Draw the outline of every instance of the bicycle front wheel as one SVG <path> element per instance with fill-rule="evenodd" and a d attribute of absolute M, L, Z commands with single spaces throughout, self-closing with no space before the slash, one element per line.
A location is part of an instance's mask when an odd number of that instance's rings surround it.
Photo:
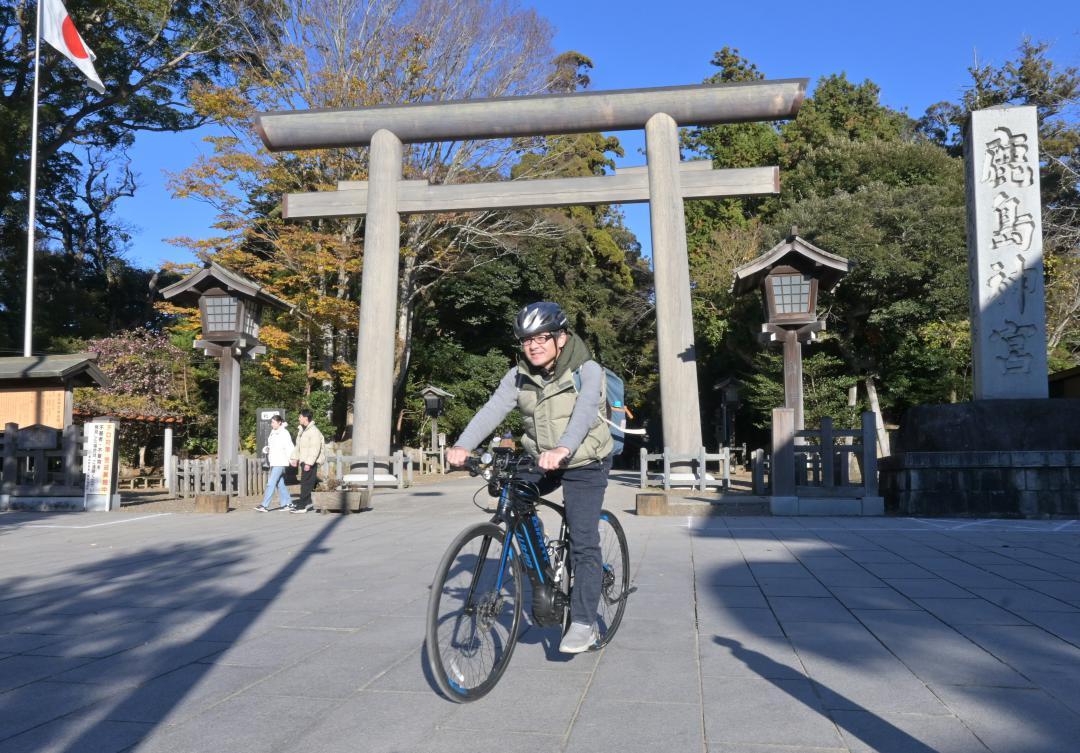
<path fill-rule="evenodd" d="M 456 702 L 473 701 L 487 694 L 496 684 L 507 666 L 517 641 L 522 611 L 522 591 L 521 566 L 502 528 L 489 522 L 466 529 L 454 540 L 437 568 L 429 600 L 426 645 L 430 665 L 437 684 L 446 696 Z"/>

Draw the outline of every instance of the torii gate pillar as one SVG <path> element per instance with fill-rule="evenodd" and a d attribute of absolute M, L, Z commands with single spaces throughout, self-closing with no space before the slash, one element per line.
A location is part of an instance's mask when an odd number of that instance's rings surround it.
<path fill-rule="evenodd" d="M 684 204 L 680 188 L 678 126 L 673 118 L 663 113 L 656 113 L 645 124 L 652 248 L 655 286 L 657 334 L 664 446 L 677 454 L 696 454 L 702 445 L 699 401 Z"/>
<path fill-rule="evenodd" d="M 396 305 L 400 262 L 399 215 L 397 204 L 397 184 L 402 176 L 403 145 L 400 139 L 388 130 L 380 129 L 372 135 L 369 156 L 369 198 L 366 218 L 352 435 L 353 455 L 366 455 L 368 450 L 377 455 L 389 454 L 392 427 L 393 373 L 395 358 Z"/>

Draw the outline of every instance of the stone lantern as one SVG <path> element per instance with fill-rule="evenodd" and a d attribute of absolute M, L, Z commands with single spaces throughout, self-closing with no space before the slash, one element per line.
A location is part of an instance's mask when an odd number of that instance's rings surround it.
<path fill-rule="evenodd" d="M 825 322 L 817 316 L 817 299 L 819 290 L 831 291 L 849 270 L 849 261 L 818 248 L 796 234 L 793 227 L 790 236 L 757 259 L 735 270 L 732 291 L 737 296 L 760 288 L 764 301 L 766 321 L 762 326 L 762 338 L 768 342 L 779 342 L 783 344 L 785 407 L 794 409 L 796 430 L 804 429 L 802 377 L 802 343 L 813 341 L 817 332 L 825 330 Z"/>
<path fill-rule="evenodd" d="M 445 400 L 455 396 L 451 393 L 428 384 L 421 392 L 425 402 L 425 415 L 431 418 L 431 452 L 439 452 L 441 457 L 441 449 L 438 444 L 438 416 L 443 414 Z"/>
<path fill-rule="evenodd" d="M 258 338 L 263 308 L 269 306 L 291 311 L 292 306 L 265 291 L 258 283 L 212 262 L 205 267 L 161 291 L 163 297 L 184 306 L 198 305 L 203 337 L 194 342 L 194 347 L 220 359 L 218 422 L 218 457 L 220 462 L 231 466 L 236 460 L 239 449 L 240 360 L 244 357 L 254 358 L 266 350 Z"/>

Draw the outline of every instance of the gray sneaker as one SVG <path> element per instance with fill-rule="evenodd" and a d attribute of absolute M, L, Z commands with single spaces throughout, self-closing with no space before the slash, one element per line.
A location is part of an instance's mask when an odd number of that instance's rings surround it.
<path fill-rule="evenodd" d="M 559 648 L 560 652 L 568 654 L 575 654 L 584 652 L 594 647 L 598 640 L 598 631 L 595 625 L 588 625 L 576 622 L 572 622 L 561 642 Z"/>

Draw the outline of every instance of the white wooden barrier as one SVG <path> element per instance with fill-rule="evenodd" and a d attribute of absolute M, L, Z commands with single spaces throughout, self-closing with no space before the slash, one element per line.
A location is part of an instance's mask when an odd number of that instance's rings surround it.
<path fill-rule="evenodd" d="M 703 492 L 710 487 L 718 487 L 727 492 L 730 486 L 731 448 L 723 447 L 716 453 L 707 453 L 702 446 L 696 454 L 676 454 L 666 447 L 663 453 L 651 454 L 643 447 L 640 452 L 639 488 L 644 489 L 650 486 L 659 486 L 668 491 L 672 486 L 671 464 L 690 464 L 695 477 L 694 483 L 690 485 Z M 649 462 L 662 462 L 662 471 L 649 473 Z M 714 478 L 709 478 L 708 463 L 718 463 L 717 473 Z M 689 485 L 676 482 L 674 485 Z"/>

